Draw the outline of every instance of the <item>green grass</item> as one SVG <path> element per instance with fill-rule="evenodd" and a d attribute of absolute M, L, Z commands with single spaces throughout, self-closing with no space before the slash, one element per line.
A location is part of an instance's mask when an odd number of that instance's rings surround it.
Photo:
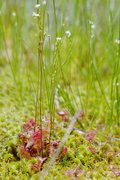
<path fill-rule="evenodd" d="M 30 165 L 32 160 L 27 161 L 23 159 L 17 160 L 12 151 L 12 147 L 17 145 L 17 136 L 20 131 L 22 123 L 31 117 L 36 117 L 38 124 L 42 116 L 43 118 L 49 110 L 50 114 L 52 139 L 57 139 L 61 140 L 68 127 L 69 123 L 62 123 L 57 114 L 58 110 L 66 109 L 69 113 L 70 117 L 80 110 L 84 110 L 84 117 L 74 125 L 75 127 L 85 132 L 93 129 L 98 131 L 93 145 L 98 153 L 93 154 L 88 150 L 89 144 L 86 139 L 85 135 L 81 135 L 77 132 L 73 131 L 70 135 L 66 143 L 68 148 L 68 152 L 66 156 L 54 164 L 51 168 L 46 179 L 70 179 L 65 174 L 66 170 L 75 168 L 78 164 L 81 169 L 85 171 L 85 175 L 81 173 L 81 179 L 116 179 L 115 175 L 110 170 L 110 164 L 115 165 L 116 169 L 120 169 L 119 162 L 120 158 L 119 154 L 120 150 L 119 140 L 120 136 L 120 67 L 120 25 L 119 0 L 114 1 L 110 0 L 103 1 L 99 0 L 95 1 L 84 0 L 66 1 L 60 0 L 47 1 L 45 6 L 40 0 L 40 14 L 41 26 L 37 17 L 32 17 L 33 11 L 37 13 L 37 9 L 34 8 L 36 2 L 32 0 L 29 3 L 23 0 L 19 1 L 4 1 L 0 0 L 0 89 L 0 150 L 0 179 L 30 179 L 38 179 L 39 173 L 31 172 Z M 38 44 L 41 40 L 41 35 L 43 39 L 43 49 L 38 52 Z M 59 130 L 53 128 L 57 121 L 59 124 Z M 40 74 L 42 71 L 42 78 Z"/>

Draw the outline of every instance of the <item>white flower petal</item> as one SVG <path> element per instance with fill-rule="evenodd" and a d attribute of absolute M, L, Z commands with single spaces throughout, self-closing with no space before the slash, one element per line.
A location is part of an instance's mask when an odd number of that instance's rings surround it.
<path fill-rule="evenodd" d="M 116 44 L 120 44 L 120 40 L 118 39 L 116 39 L 115 42 Z"/>
<path fill-rule="evenodd" d="M 33 12 L 32 15 L 34 17 L 39 17 L 39 14 L 35 12 Z"/>
<path fill-rule="evenodd" d="M 56 37 L 57 42 L 58 41 L 61 41 L 63 39 L 60 37 Z"/>
<path fill-rule="evenodd" d="M 36 4 L 35 7 L 35 8 L 39 8 L 40 6 L 40 4 Z"/>
<path fill-rule="evenodd" d="M 42 4 L 45 5 L 46 5 L 46 0 L 43 0 Z"/>
<path fill-rule="evenodd" d="M 16 16 L 16 12 L 12 12 L 12 16 L 16 17 L 14 16 Z"/>
<path fill-rule="evenodd" d="M 64 33 L 69 37 L 71 36 L 71 32 L 68 30 Z"/>

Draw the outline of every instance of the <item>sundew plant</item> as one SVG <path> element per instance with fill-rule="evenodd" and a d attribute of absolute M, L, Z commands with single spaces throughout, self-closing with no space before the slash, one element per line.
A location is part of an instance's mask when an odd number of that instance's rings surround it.
<path fill-rule="evenodd" d="M 104 1 L 98 0 L 58 0 L 28 0 L 8 0 L 0 1 L 0 110 L 0 179 L 48 179 L 46 180 L 59 179 L 119 179 L 120 175 L 120 78 L 120 5 L 119 0 L 108 0 Z"/>

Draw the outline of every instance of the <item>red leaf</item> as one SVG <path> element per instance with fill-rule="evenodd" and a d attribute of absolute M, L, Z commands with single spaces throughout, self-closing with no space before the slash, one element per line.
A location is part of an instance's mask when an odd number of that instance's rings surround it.
<path fill-rule="evenodd" d="M 34 132 L 33 133 L 30 138 L 30 142 L 29 140 L 31 146 L 33 147 L 31 148 L 35 148 L 38 152 L 41 148 L 41 143 L 42 137 L 42 133 L 41 129 L 39 129 Z"/>
<path fill-rule="evenodd" d="M 23 126 L 22 126 L 25 131 L 27 132 L 35 127 L 35 123 L 36 124 L 34 119 L 30 119 L 30 120 L 23 124 Z"/>
<path fill-rule="evenodd" d="M 36 142 L 40 142 L 42 138 L 42 137 L 46 136 L 46 135 L 48 131 L 46 129 L 40 130 L 42 129 L 39 129 L 34 132 L 33 133 L 30 138 L 30 140 L 34 142 L 35 143 Z"/>
<path fill-rule="evenodd" d="M 32 165 L 31 168 L 36 171 L 40 169 L 39 164 L 40 163 L 36 163 Z"/>
<path fill-rule="evenodd" d="M 65 145 L 62 150 L 62 155 L 64 156 L 67 152 L 67 147 Z"/>
<path fill-rule="evenodd" d="M 47 159 L 46 157 L 44 158 L 40 157 L 38 160 L 38 162 L 32 165 L 31 168 L 34 170 L 40 170 L 42 167 L 44 163 Z"/>
<path fill-rule="evenodd" d="M 35 147 L 33 146 L 29 149 L 30 155 L 31 157 L 35 157 L 39 155 L 41 149 L 39 147 Z"/>
<path fill-rule="evenodd" d="M 52 156 L 56 151 L 59 145 L 59 143 L 60 141 L 55 140 L 51 142 L 51 145 L 49 151 L 49 155 Z M 65 146 L 63 146 L 62 151 L 60 157 L 64 156 L 67 152 L 67 147 Z"/>
<path fill-rule="evenodd" d="M 20 151 L 20 155 L 21 153 L 22 157 L 29 159 L 30 159 L 30 155 L 26 147 L 22 145 L 21 145 L 19 149 Z"/>
<path fill-rule="evenodd" d="M 88 146 L 89 151 L 94 154 L 96 154 L 96 149 L 94 147 L 90 146 L 89 148 Z"/>
<path fill-rule="evenodd" d="M 84 116 L 84 112 L 82 110 L 78 112 L 78 118 L 80 118 L 80 119 Z"/>
<path fill-rule="evenodd" d="M 30 141 L 34 142 L 32 143 L 34 144 L 41 141 L 42 137 L 42 133 L 41 129 L 39 129 L 34 132 L 33 133 L 30 138 Z"/>
<path fill-rule="evenodd" d="M 55 140 L 53 142 L 52 140 L 49 150 L 49 155 L 52 156 L 56 151 L 58 147 L 59 143 L 59 141 Z"/>
<path fill-rule="evenodd" d="M 93 130 L 89 130 L 91 131 L 86 132 L 86 140 L 91 143 L 93 142 L 96 134 L 97 133 Z"/>
<path fill-rule="evenodd" d="M 110 169 L 114 174 L 116 177 L 120 176 L 120 170 L 114 169 L 116 168 L 112 165 L 110 165 Z"/>
<path fill-rule="evenodd" d="M 55 140 L 52 142 L 52 145 L 56 150 L 59 144 L 59 141 Z"/>
<path fill-rule="evenodd" d="M 22 144 L 25 145 L 27 142 L 27 138 L 25 134 L 23 133 L 19 133 L 18 136 Z"/>
<path fill-rule="evenodd" d="M 69 117 L 67 116 L 65 116 L 61 119 L 65 122 L 68 122 L 69 121 Z"/>

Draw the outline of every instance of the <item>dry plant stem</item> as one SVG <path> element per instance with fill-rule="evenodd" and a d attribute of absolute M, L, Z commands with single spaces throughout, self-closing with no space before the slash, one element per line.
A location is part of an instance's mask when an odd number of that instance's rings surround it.
<path fill-rule="evenodd" d="M 45 177 L 48 173 L 50 169 L 53 165 L 56 160 L 61 152 L 62 148 L 67 140 L 70 134 L 74 127 L 74 125 L 77 119 L 78 113 L 76 113 L 71 119 L 71 121 L 68 128 L 61 141 L 59 145 L 57 150 L 49 162 L 46 168 L 44 168 L 40 174 L 39 179 L 40 180 L 44 180 Z"/>

